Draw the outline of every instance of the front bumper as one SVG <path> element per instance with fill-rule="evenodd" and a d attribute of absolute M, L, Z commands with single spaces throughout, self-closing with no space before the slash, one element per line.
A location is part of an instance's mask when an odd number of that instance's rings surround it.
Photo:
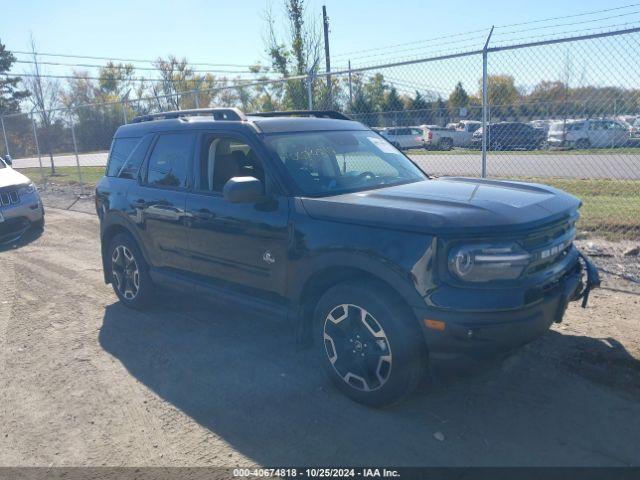
<path fill-rule="evenodd" d="M 492 356 L 507 352 L 525 344 L 545 333 L 554 322 L 561 322 L 569 302 L 583 298 L 584 307 L 590 289 L 599 286 L 598 271 L 588 258 L 582 256 L 584 267 L 579 261 L 534 303 L 518 309 L 475 312 L 463 312 L 452 310 L 436 310 L 424 308 L 414 308 L 414 312 L 421 323 L 424 335 L 430 354 L 434 357 L 448 358 L 465 355 L 480 356 Z M 586 282 L 582 280 L 585 272 L 587 276 Z"/>
<path fill-rule="evenodd" d="M 22 196 L 18 204 L 0 207 L 0 212 L 2 216 L 2 221 L 0 221 L 0 244 L 14 241 L 21 237 L 25 232 L 35 224 L 41 223 L 44 216 L 44 209 L 40 198 L 36 191 L 34 193 Z"/>

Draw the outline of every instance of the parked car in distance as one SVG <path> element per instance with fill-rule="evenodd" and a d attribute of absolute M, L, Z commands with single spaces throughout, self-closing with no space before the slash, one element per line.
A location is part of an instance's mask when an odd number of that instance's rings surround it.
<path fill-rule="evenodd" d="M 462 120 L 456 123 L 447 125 L 447 128 L 452 129 L 453 146 L 455 147 L 468 148 L 472 146 L 473 133 L 479 129 L 482 125 L 480 121 L 470 120 Z"/>
<path fill-rule="evenodd" d="M 547 141 L 550 147 L 560 147 L 580 149 L 595 148 L 612 148 L 625 146 L 628 142 L 630 138 L 629 130 L 623 126 L 623 124 L 615 120 L 607 119 L 587 119 L 585 120 L 571 120 L 556 122 L 551 125 L 548 134 Z"/>
<path fill-rule="evenodd" d="M 455 132 L 451 129 L 437 125 L 420 125 L 424 132 L 425 140 L 425 148 L 443 150 L 451 150 L 454 145 L 454 138 Z"/>
<path fill-rule="evenodd" d="M 487 150 L 502 150 L 523 149 L 528 150 L 541 148 L 545 146 L 546 137 L 543 131 L 521 122 L 502 122 L 498 123 L 493 123 L 488 125 L 487 140 Z M 482 134 L 483 130 L 481 126 L 473 135 L 472 146 L 476 148 L 481 148 L 482 144 Z"/>
<path fill-rule="evenodd" d="M 636 140 L 640 139 L 640 116 L 633 121 L 629 128 L 629 132 L 631 139 Z"/>
<path fill-rule="evenodd" d="M 29 178 L 13 169 L 11 157 L 7 155 L 4 159 L 0 158 L 0 245 L 18 240 L 28 229 L 40 230 L 44 228 L 44 209 L 36 187 Z"/>
<path fill-rule="evenodd" d="M 350 398 L 371 406 L 389 405 L 403 399 L 419 384 L 431 358 L 449 358 L 462 355 L 496 355 L 527 343 L 561 320 L 569 301 L 588 298 L 590 288 L 598 285 L 597 270 L 573 245 L 581 201 L 559 189 L 530 183 L 464 178 L 435 178 L 428 176 L 384 138 L 338 112 L 322 111 L 275 112 L 246 115 L 235 108 L 171 111 L 139 117 L 115 131 L 105 175 L 95 188 L 104 276 L 123 305 L 140 309 L 155 303 L 157 286 L 180 288 L 231 305 L 251 322 L 270 314 L 279 317 L 282 331 L 302 344 L 311 344 L 331 381 Z M 261 338 L 236 338 L 234 348 L 242 350 L 248 342 L 260 342 Z M 239 314 L 227 321 L 246 321 Z M 232 363 L 211 368 L 233 368 Z"/>
<path fill-rule="evenodd" d="M 385 128 L 381 128 L 376 131 L 385 138 L 397 148 L 401 149 L 424 148 L 426 143 L 423 129 L 416 127 L 389 127 Z"/>
<path fill-rule="evenodd" d="M 529 122 L 529 125 L 535 129 L 538 129 L 544 132 L 545 137 L 547 136 L 550 126 L 553 121 L 554 120 L 542 120 L 538 119 L 540 120 L 534 120 Z"/>

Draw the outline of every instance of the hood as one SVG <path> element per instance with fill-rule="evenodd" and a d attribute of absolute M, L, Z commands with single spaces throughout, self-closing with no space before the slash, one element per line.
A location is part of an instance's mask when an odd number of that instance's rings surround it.
<path fill-rule="evenodd" d="M 571 216 L 582 204 L 576 197 L 554 188 L 538 184 L 480 179 L 445 177 L 396 186 L 323 198 L 303 198 L 302 203 L 308 214 L 314 218 L 356 224 L 421 232 L 437 235 L 454 234 L 462 236 L 484 234 L 514 233 L 522 230 L 535 228 Z"/>
<path fill-rule="evenodd" d="M 0 188 L 5 187 L 11 186 L 22 185 L 31 183 L 31 180 L 29 178 L 10 167 L 0 168 Z"/>

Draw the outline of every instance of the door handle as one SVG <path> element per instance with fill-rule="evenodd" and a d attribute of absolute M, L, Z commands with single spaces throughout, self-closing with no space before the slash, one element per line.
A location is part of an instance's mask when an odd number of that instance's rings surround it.
<path fill-rule="evenodd" d="M 213 219 L 215 216 L 215 214 L 209 210 L 205 208 L 203 208 L 196 211 L 195 210 L 194 216 L 199 219 L 207 221 Z"/>

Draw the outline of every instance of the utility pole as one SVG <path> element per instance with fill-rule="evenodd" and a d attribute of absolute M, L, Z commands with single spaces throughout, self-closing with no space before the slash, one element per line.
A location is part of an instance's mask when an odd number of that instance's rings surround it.
<path fill-rule="evenodd" d="M 330 60 L 329 39 L 329 21 L 327 16 L 326 7 L 324 4 L 322 8 L 323 16 L 324 39 L 326 70 L 327 73 L 331 72 Z M 326 75 L 328 93 L 329 109 L 332 109 L 333 104 L 332 99 L 332 90 L 331 75 Z"/>

